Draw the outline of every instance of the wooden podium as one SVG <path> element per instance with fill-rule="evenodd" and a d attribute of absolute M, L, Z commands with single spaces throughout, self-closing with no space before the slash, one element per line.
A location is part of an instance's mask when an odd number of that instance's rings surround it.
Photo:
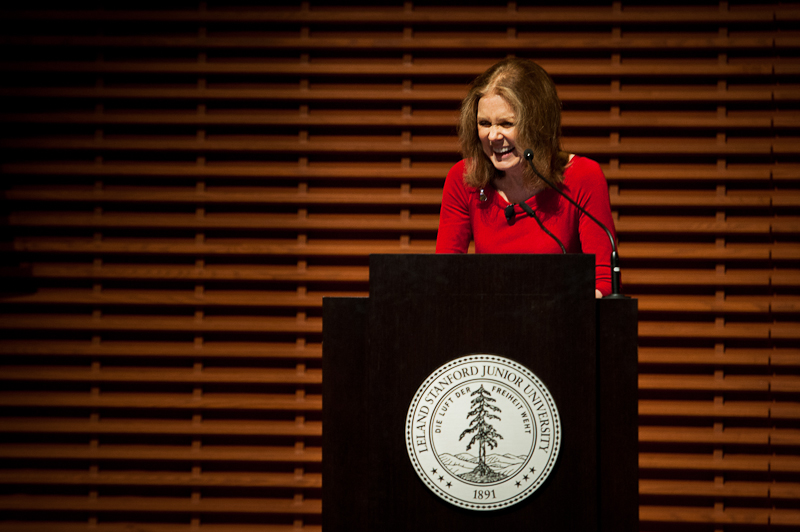
<path fill-rule="evenodd" d="M 323 306 L 323 528 L 325 532 L 463 529 L 485 526 L 524 526 L 526 530 L 638 531 L 637 380 L 637 300 L 595 300 L 593 255 L 374 255 L 370 257 L 370 298 L 325 298 Z M 405 422 L 410 402 L 422 382 L 438 367 L 457 357 L 482 353 L 510 358 L 531 370 L 549 390 L 560 413 L 562 436 L 559 458 L 544 484 L 524 501 L 497 511 L 477 511 L 459 508 L 441 499 L 425 486 L 412 467 L 406 448 Z"/>

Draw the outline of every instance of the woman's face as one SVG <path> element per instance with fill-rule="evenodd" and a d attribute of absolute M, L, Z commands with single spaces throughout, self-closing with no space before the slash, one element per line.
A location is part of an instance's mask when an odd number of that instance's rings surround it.
<path fill-rule="evenodd" d="M 522 172 L 524 161 L 522 157 L 522 149 L 516 145 L 516 118 L 512 109 L 502 97 L 496 94 L 489 94 L 484 96 L 478 101 L 477 120 L 477 129 L 484 153 L 489 158 L 496 169 L 503 172 Z"/>

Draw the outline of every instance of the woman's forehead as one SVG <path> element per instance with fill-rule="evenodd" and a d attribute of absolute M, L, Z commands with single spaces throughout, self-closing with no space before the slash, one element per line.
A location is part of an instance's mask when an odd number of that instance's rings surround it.
<path fill-rule="evenodd" d="M 495 93 L 485 95 L 479 99 L 478 104 L 477 114 L 486 116 L 490 115 L 495 117 L 512 118 L 515 116 L 515 112 L 509 103 L 501 96 Z"/>

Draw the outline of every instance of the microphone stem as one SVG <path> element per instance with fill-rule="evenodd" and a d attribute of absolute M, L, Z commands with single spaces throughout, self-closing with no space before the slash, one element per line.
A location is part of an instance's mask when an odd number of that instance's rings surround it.
<path fill-rule="evenodd" d="M 562 242 L 551 232 L 543 225 L 536 214 L 531 207 L 524 202 L 522 202 L 518 205 L 530 216 L 534 218 L 537 223 L 542 230 L 553 239 L 554 239 L 561 249 L 563 254 L 566 254 L 566 249 Z"/>
<path fill-rule="evenodd" d="M 611 275 L 612 293 L 605 298 L 617 299 L 618 298 L 627 298 L 619 292 L 620 276 L 620 269 L 618 263 L 618 256 L 616 244 L 610 230 L 601 222 L 587 211 L 568 195 L 563 192 L 550 181 L 541 174 L 535 166 L 532 160 L 533 156 L 532 150 L 526 150 L 524 156 L 533 171 L 541 180 L 576 207 L 604 230 L 610 241 L 612 250 L 611 255 Z"/>

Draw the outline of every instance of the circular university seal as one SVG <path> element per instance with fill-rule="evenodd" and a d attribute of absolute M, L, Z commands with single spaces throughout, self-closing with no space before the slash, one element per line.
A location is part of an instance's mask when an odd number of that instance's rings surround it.
<path fill-rule="evenodd" d="M 455 359 L 435 370 L 418 389 L 411 402 L 406 419 L 406 446 L 415 471 L 428 488 L 441 498 L 459 507 L 475 510 L 494 510 L 509 507 L 528 497 L 544 483 L 556 462 L 560 446 L 561 432 L 559 415 L 551 395 L 542 382 L 527 368 L 507 358 L 488 354 L 476 354 Z"/>

